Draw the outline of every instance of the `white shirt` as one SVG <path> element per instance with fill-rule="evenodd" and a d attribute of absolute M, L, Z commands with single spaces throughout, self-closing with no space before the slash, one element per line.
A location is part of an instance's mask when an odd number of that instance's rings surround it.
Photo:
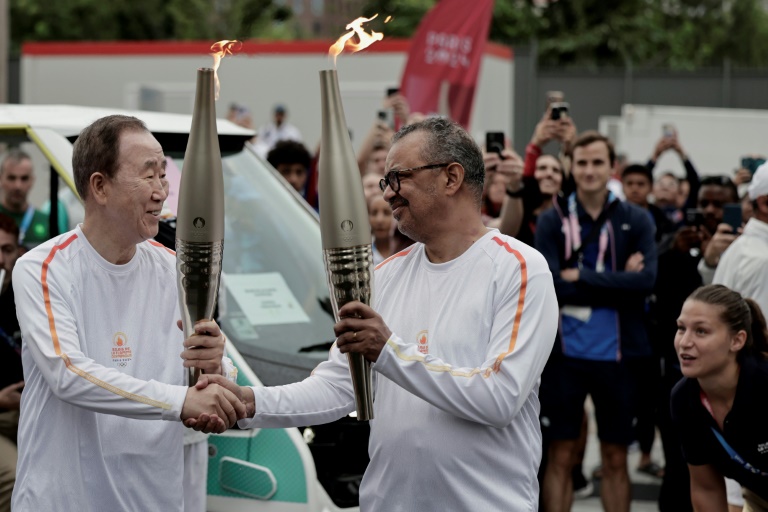
<path fill-rule="evenodd" d="M 290 140 L 302 142 L 302 137 L 298 128 L 291 124 L 284 122 L 278 127 L 273 121 L 259 128 L 256 139 L 255 148 L 261 157 L 266 158 L 267 154 L 279 141 L 286 140 Z"/>
<path fill-rule="evenodd" d="M 558 320 L 558 308 L 551 273 L 544 258 L 530 247 L 493 229 L 455 260 L 437 265 L 429 261 L 420 242 L 382 262 L 376 269 L 374 307 L 393 332 L 374 365 L 375 398 L 369 450 L 371 460 L 362 483 L 360 498 L 361 510 L 419 512 L 455 510 L 510 511 L 536 510 L 538 506 L 537 472 L 541 456 L 538 389 L 539 378 L 554 343 Z M 299 383 L 273 388 L 254 388 L 257 413 L 253 419 L 241 420 L 240 427 L 271 427 L 308 425 L 332 421 L 354 410 L 353 393 L 346 360 L 334 344 L 327 361 L 320 364 L 309 378 Z"/>
<path fill-rule="evenodd" d="M 377 266 L 386 259 L 383 256 L 377 248 L 375 242 L 375 238 L 372 238 L 372 250 L 373 262 L 374 266 Z"/>
<path fill-rule="evenodd" d="M 758 304 L 763 312 L 768 312 L 768 224 L 753 217 L 746 225 L 742 233 L 726 250 L 721 257 L 714 275 L 713 283 L 724 285 L 738 292 L 745 297 L 754 299 Z"/>
<path fill-rule="evenodd" d="M 13 494 L 14 512 L 66 510 L 95 511 L 183 510 L 182 486 L 183 458 L 181 411 L 186 394 L 185 373 L 180 357 L 184 335 L 175 324 L 179 317 L 174 254 L 155 242 L 138 243 L 135 256 L 125 265 L 114 265 L 101 258 L 78 227 L 35 248 L 17 261 L 12 277 L 23 340 L 22 359 L 26 383 L 21 404 L 17 479 Z"/>

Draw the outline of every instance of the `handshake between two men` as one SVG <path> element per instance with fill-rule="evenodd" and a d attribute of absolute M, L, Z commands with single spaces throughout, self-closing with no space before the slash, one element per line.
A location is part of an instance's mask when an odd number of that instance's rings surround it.
<path fill-rule="evenodd" d="M 196 347 L 182 353 L 185 367 L 194 366 L 204 370 L 195 386 L 189 389 L 182 412 L 181 418 L 185 426 L 206 433 L 221 433 L 234 425 L 237 420 L 253 416 L 255 412 L 255 396 L 252 388 L 245 386 L 239 386 L 221 374 L 221 365 L 216 366 L 216 356 L 220 364 L 223 354 L 224 338 L 215 322 L 201 322 L 196 325 L 196 333 L 207 331 L 209 335 L 196 338 L 197 334 L 185 341 L 185 347 Z M 372 308 L 360 302 L 351 302 L 344 305 L 339 311 L 340 320 L 334 327 L 337 348 L 344 354 L 351 352 L 362 353 L 366 359 L 375 362 L 392 333 L 383 320 Z"/>
<path fill-rule="evenodd" d="M 253 415 L 253 410 L 248 414 L 240 387 L 223 375 L 225 347 L 225 339 L 216 321 L 200 321 L 195 324 L 195 333 L 184 341 L 184 351 L 180 354 L 185 368 L 195 367 L 201 369 L 204 373 L 196 386 L 188 389 L 181 413 L 181 421 L 196 418 L 210 425 L 207 432 L 220 433 L 230 428 L 240 419 Z M 182 330 L 182 324 L 180 319 L 176 324 Z M 211 417 L 215 418 L 212 422 Z"/>

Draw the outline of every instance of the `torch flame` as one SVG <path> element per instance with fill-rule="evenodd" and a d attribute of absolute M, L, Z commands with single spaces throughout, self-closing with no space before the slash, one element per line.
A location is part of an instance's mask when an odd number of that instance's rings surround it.
<path fill-rule="evenodd" d="M 383 40 L 383 34 L 375 31 L 371 30 L 370 34 L 363 30 L 362 25 L 376 18 L 378 13 L 369 18 L 360 17 L 346 25 L 346 29 L 351 30 L 339 38 L 329 49 L 329 55 L 333 56 L 335 65 L 337 56 L 347 49 L 352 53 L 365 49 L 376 41 Z M 349 41 L 357 34 L 357 42 Z"/>
<path fill-rule="evenodd" d="M 213 66 L 215 82 L 215 99 L 218 101 L 220 89 L 220 83 L 217 72 L 222 59 L 227 55 L 233 55 L 234 53 L 242 48 L 242 42 L 235 40 L 223 40 L 213 44 L 210 49 L 213 53 L 211 54 L 214 60 Z"/>

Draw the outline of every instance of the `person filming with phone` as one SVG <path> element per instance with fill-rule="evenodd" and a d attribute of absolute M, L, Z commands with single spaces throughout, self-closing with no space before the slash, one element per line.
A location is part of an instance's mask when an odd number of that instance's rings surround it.
<path fill-rule="evenodd" d="M 523 161 L 520 157 L 511 147 L 503 132 L 486 132 L 486 145 L 483 157 L 486 175 L 481 211 L 484 224 L 490 227 L 499 228 L 503 233 L 515 236 L 508 231 L 516 231 L 520 225 L 505 230 L 500 227 L 503 218 L 510 207 L 515 208 L 520 205 L 508 205 L 508 197 L 519 197 L 523 187 L 522 181 Z M 522 218 L 522 210 L 514 212 L 513 218 Z"/>
<path fill-rule="evenodd" d="M 577 130 L 570 113 L 570 105 L 561 100 L 549 102 L 543 115 L 535 127 L 534 132 L 529 143 L 526 147 L 525 155 L 524 176 L 534 176 L 537 159 L 544 154 L 543 147 L 553 141 L 560 143 L 560 152 L 559 159 L 564 163 L 564 186 L 563 193 L 568 194 L 574 190 L 573 180 L 569 179 L 570 171 L 570 156 L 573 144 L 577 135 Z M 551 99 L 557 99 L 562 97 L 551 96 L 552 90 L 547 97 Z"/>
<path fill-rule="evenodd" d="M 521 174 L 517 172 L 508 183 L 497 226 L 502 233 L 512 236 L 529 245 L 533 245 L 538 216 L 552 206 L 553 202 L 560 193 L 569 193 L 574 190 L 573 180 L 569 178 L 567 165 L 570 148 L 576 136 L 576 128 L 570 116 L 568 103 L 563 102 L 562 92 L 550 91 L 548 95 L 548 107 L 535 129 L 530 142 L 527 146 Z M 486 152 L 484 156 L 486 169 L 493 169 L 503 152 L 497 156 L 491 151 L 493 139 L 491 132 L 486 135 Z M 545 154 L 542 148 L 551 141 L 559 141 L 561 145 L 561 157 Z"/>
<path fill-rule="evenodd" d="M 685 209 L 696 207 L 697 197 L 700 181 L 699 176 L 692 162 L 680 142 L 677 130 L 672 124 L 667 123 L 662 126 L 662 136 L 657 143 L 651 156 L 645 166 L 652 172 L 655 168 L 660 157 L 668 151 L 675 151 L 682 162 L 686 172 L 685 179 L 679 179 L 670 172 L 665 172 L 655 181 L 653 191 L 656 206 L 662 209 L 671 221 L 679 226 L 683 225 Z"/>

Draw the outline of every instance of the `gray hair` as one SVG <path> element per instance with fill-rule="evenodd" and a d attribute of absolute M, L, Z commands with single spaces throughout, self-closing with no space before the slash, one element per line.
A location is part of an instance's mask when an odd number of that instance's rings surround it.
<path fill-rule="evenodd" d="M 477 204 L 481 204 L 484 185 L 485 171 L 482 153 L 478 145 L 466 131 L 457 123 L 445 117 L 430 117 L 420 122 L 404 126 L 393 136 L 392 143 L 394 144 L 409 135 L 416 132 L 425 132 L 427 136 L 427 142 L 421 149 L 420 157 L 427 163 L 456 162 L 463 166 L 465 172 L 464 181 L 474 194 Z"/>

